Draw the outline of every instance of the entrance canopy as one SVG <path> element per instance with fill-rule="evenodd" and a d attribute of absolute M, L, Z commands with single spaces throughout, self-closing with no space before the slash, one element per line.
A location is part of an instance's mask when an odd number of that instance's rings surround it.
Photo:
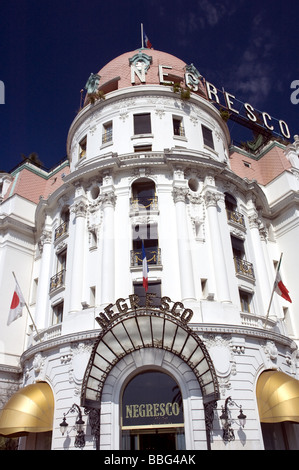
<path fill-rule="evenodd" d="M 285 421 L 290 421 L 299 423 L 299 381 L 284 373 L 279 371 L 264 371 L 258 380 L 256 392 L 259 412 L 261 422 L 266 423 L 277 423 Z"/>
<path fill-rule="evenodd" d="M 51 431 L 53 426 L 54 404 L 54 399 L 52 391 L 50 387 L 47 383 L 42 382 L 29 385 L 15 393 L 0 412 L 0 435 L 11 437 L 24 436 L 30 433 L 35 433 Z"/>
<path fill-rule="evenodd" d="M 113 367 L 123 356 L 142 348 L 157 348 L 169 351 L 178 356 L 187 363 L 196 376 L 202 392 L 204 405 L 219 399 L 219 393 L 217 377 L 210 357 L 202 341 L 191 329 L 174 317 L 153 309 L 144 309 L 140 308 L 121 316 L 114 322 L 103 330 L 94 346 L 85 375 L 82 388 L 81 405 L 92 408 L 100 408 L 102 391 L 106 378 Z"/>

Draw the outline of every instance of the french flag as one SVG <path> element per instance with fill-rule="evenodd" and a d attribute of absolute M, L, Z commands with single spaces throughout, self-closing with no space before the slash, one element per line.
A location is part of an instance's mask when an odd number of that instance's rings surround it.
<path fill-rule="evenodd" d="M 143 32 L 143 36 L 144 46 L 146 48 L 152 49 L 152 45 L 148 37 L 145 32 Z"/>
<path fill-rule="evenodd" d="M 146 256 L 144 245 L 142 240 L 142 257 L 143 275 L 143 286 L 146 292 L 148 289 L 148 268 Z"/>
<path fill-rule="evenodd" d="M 279 269 L 278 269 L 275 281 L 275 292 L 277 293 L 286 300 L 292 303 L 292 301 L 289 295 L 289 292 L 282 281 L 279 271 Z"/>

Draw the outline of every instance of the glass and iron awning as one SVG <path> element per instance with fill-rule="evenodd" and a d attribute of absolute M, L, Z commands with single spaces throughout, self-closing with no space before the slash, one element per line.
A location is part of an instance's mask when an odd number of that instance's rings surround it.
<path fill-rule="evenodd" d="M 115 322 L 103 330 L 94 346 L 89 363 L 86 370 L 82 388 L 81 404 L 86 407 L 99 408 L 103 386 L 110 371 L 121 358 L 134 351 L 144 348 L 157 348 L 166 350 L 178 356 L 187 363 L 196 376 L 202 391 L 204 404 L 219 399 L 219 391 L 217 378 L 212 361 L 205 346 L 199 337 L 185 324 L 171 316 L 154 309 L 139 308 L 118 318 Z"/>

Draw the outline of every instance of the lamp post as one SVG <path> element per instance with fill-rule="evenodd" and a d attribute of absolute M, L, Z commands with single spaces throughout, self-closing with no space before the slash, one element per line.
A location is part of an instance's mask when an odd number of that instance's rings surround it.
<path fill-rule="evenodd" d="M 80 408 L 77 404 L 73 404 L 71 408 L 65 413 L 64 414 L 63 420 L 60 424 L 60 430 L 63 436 L 67 430 L 68 424 L 66 421 L 66 416 L 69 412 L 73 413 L 77 411 L 78 415 L 77 419 L 75 424 L 76 426 L 77 433 L 75 439 L 75 447 L 79 448 L 83 448 L 85 445 L 85 434 L 83 428 L 85 423 L 82 418 L 82 413 Z"/>
<path fill-rule="evenodd" d="M 230 417 L 230 413 L 228 407 L 228 405 L 234 405 L 238 407 L 240 411 L 240 413 L 238 417 L 239 423 L 242 428 L 245 426 L 246 422 L 246 414 L 245 416 L 242 410 L 242 406 L 236 404 L 231 398 L 232 397 L 228 397 L 225 402 L 224 406 L 222 406 L 222 413 L 220 417 L 221 422 L 223 431 L 223 440 L 227 442 L 232 441 L 235 439 L 234 431 L 233 430 L 231 426 L 231 425 L 233 421 Z"/>

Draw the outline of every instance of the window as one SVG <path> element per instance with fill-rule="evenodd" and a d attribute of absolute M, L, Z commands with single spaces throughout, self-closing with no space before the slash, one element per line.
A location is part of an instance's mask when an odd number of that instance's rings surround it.
<path fill-rule="evenodd" d="M 57 255 L 57 263 L 58 261 L 57 268 L 57 272 L 67 269 L 66 268 L 67 251 L 66 249 L 62 251 Z"/>
<path fill-rule="evenodd" d="M 150 113 L 146 113 L 142 114 L 138 114 L 134 115 L 134 133 L 135 135 L 142 134 L 150 134 L 151 132 L 151 124 Z"/>
<path fill-rule="evenodd" d="M 90 306 L 95 306 L 96 302 L 96 286 L 92 286 L 91 288 L 90 286 Z"/>
<path fill-rule="evenodd" d="M 133 249 L 131 253 L 131 266 L 134 267 L 138 266 L 142 266 L 142 242 L 143 240 L 147 261 L 148 265 L 161 265 L 161 255 L 160 250 L 158 244 L 158 239 L 157 224 L 143 224 L 138 224 L 133 227 L 133 231 L 132 235 L 133 241 Z"/>
<path fill-rule="evenodd" d="M 212 149 L 214 149 L 214 145 L 212 131 L 208 128 L 202 125 L 202 130 L 204 145 Z"/>
<path fill-rule="evenodd" d="M 137 152 L 144 153 L 151 152 L 152 150 L 152 145 L 143 145 L 141 146 L 134 146 L 134 152 L 137 153 Z"/>
<path fill-rule="evenodd" d="M 147 293 L 152 293 L 156 294 L 155 297 L 151 298 L 151 304 L 158 307 L 160 306 L 161 296 L 161 281 L 156 281 L 152 282 L 148 282 L 148 288 Z M 140 299 L 140 301 L 139 305 L 141 306 L 145 306 L 145 295 L 146 293 L 142 283 L 134 283 L 134 294 L 138 295 Z"/>
<path fill-rule="evenodd" d="M 157 203 L 155 191 L 155 184 L 152 180 L 146 179 L 140 179 L 133 183 L 132 188 L 132 196 L 131 205 L 134 209 L 143 210 L 141 209 L 148 210 L 154 209 L 157 207 Z"/>
<path fill-rule="evenodd" d="M 63 312 L 64 302 L 62 301 L 60 302 L 54 306 L 53 307 L 52 325 L 54 325 L 62 322 L 63 316 Z"/>
<path fill-rule="evenodd" d="M 228 193 L 225 193 L 225 206 L 227 210 L 232 211 L 236 211 L 237 209 L 237 203 L 235 197 Z"/>
<path fill-rule="evenodd" d="M 112 138 L 113 134 L 112 129 L 112 121 L 109 122 L 104 124 L 103 125 L 102 142 L 102 144 L 106 144 L 107 143 L 112 142 Z"/>
<path fill-rule="evenodd" d="M 173 131 L 175 136 L 180 136 L 184 137 L 185 135 L 185 130 L 183 124 L 183 118 L 179 117 L 173 117 Z"/>
<path fill-rule="evenodd" d="M 79 158 L 84 158 L 86 155 L 87 142 L 87 138 L 86 136 L 80 141 L 79 146 Z"/>
<path fill-rule="evenodd" d="M 250 313 L 250 306 L 252 298 L 252 294 L 248 293 L 241 290 L 239 292 L 241 308 L 242 312 L 246 313 Z"/>
<path fill-rule="evenodd" d="M 237 258 L 244 259 L 245 257 L 244 243 L 243 240 L 233 236 L 231 236 L 231 240 L 233 252 L 234 257 Z"/>

